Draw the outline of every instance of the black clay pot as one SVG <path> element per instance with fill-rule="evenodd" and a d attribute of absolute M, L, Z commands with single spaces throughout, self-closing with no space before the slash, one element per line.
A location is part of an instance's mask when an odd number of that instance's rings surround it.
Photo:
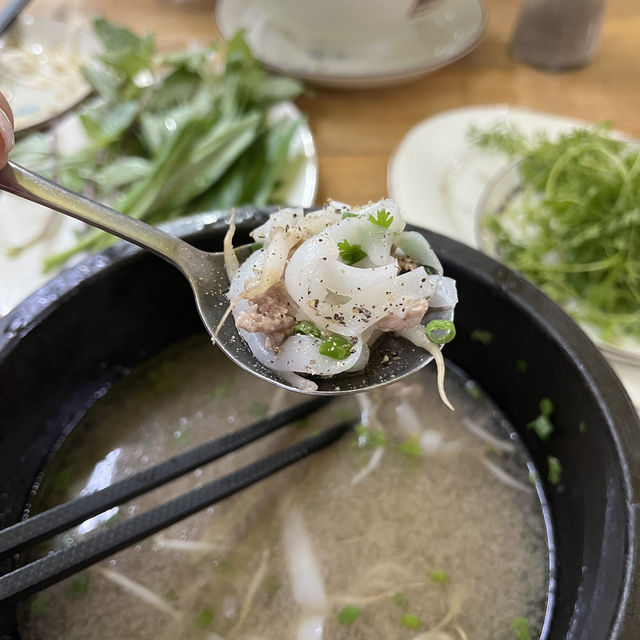
<path fill-rule="evenodd" d="M 515 426 L 539 469 L 546 476 L 547 456 L 552 455 L 563 461 L 562 487 L 546 486 L 555 543 L 555 566 L 545 636 L 549 640 L 635 640 L 640 637 L 640 590 L 637 554 L 640 549 L 636 521 L 640 484 L 640 421 L 617 378 L 591 341 L 557 306 L 518 276 L 482 254 L 441 236 L 426 234 L 450 275 L 457 280 L 460 299 L 456 312 L 457 338 L 445 348 L 446 356 L 478 381 Z M 188 284 L 177 270 L 151 255 L 121 244 L 62 273 L 0 321 L 0 527 L 19 521 L 30 501 L 32 486 L 56 447 L 105 388 L 136 364 L 174 342 L 202 329 Z M 225 222 L 213 213 L 172 227 L 202 249 L 221 250 Z M 556 433 L 544 444 L 525 425 L 539 413 L 538 404 L 543 396 L 554 400 Z M 0 606 L 0 638 L 19 638 L 13 608 Z M 239 215 L 238 243 L 247 241 L 247 230 L 264 220 L 266 213 L 243 210 Z M 489 345 L 470 337 L 477 328 L 491 333 Z M 516 372 L 520 359 L 529 363 L 526 372 Z M 0 564 L 3 573 L 10 569 L 11 560 Z"/>

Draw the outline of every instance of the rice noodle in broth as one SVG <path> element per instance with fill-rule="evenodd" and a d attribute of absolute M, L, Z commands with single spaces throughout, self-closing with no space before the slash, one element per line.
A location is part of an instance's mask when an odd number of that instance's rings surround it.
<path fill-rule="evenodd" d="M 426 368 L 405 382 L 391 385 L 361 398 L 340 398 L 309 418 L 82 525 L 53 540 L 52 547 L 63 546 L 126 519 L 349 416 L 363 423 L 333 446 L 36 595 L 23 606 L 21 633 L 30 640 L 89 640 L 111 638 L 134 640 L 389 640 L 464 640 L 510 640 L 512 619 L 527 618 L 533 638 L 542 628 L 549 577 L 548 547 L 540 502 L 528 479 L 528 463 L 518 439 L 505 428 L 505 419 L 486 398 L 472 398 L 465 390 L 466 377 L 450 365 L 446 389 L 457 409 L 454 414 L 437 400 L 434 369 Z M 36 509 L 46 508 L 158 462 L 301 400 L 297 394 L 286 392 L 274 400 L 273 387 L 234 367 L 221 353 L 213 357 L 207 339 L 193 338 L 152 359 L 121 381 L 96 403 L 57 453 L 36 496 Z"/>
<path fill-rule="evenodd" d="M 455 281 L 443 275 L 441 264 L 425 238 L 419 233 L 405 231 L 405 224 L 394 202 L 388 199 L 355 208 L 330 202 L 322 209 L 305 215 L 301 209 L 284 209 L 275 213 L 251 234 L 256 242 L 253 253 L 237 268 L 230 255 L 227 259 L 227 270 L 231 275 L 228 297 L 239 333 L 246 341 L 257 360 L 303 390 L 315 390 L 315 384 L 309 377 L 330 377 L 363 369 L 368 362 L 370 345 L 383 333 L 390 331 L 407 336 L 414 344 L 431 352 L 438 348 L 430 342 L 421 323 L 428 308 L 453 309 L 457 301 Z M 227 255 L 233 231 L 231 226 L 224 243 Z M 443 358 L 435 358 L 438 369 L 443 367 Z M 422 332 L 424 340 L 415 339 L 415 332 Z"/>

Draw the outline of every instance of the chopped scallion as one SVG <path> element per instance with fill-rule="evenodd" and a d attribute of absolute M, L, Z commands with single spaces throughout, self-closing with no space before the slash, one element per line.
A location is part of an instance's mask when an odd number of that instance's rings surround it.
<path fill-rule="evenodd" d="M 405 609 L 409 606 L 408 600 L 402 593 L 398 593 L 393 596 L 392 600 L 395 605 L 403 609 Z"/>
<path fill-rule="evenodd" d="M 213 612 L 207 608 L 204 608 L 198 615 L 194 620 L 194 624 L 198 627 L 202 629 L 206 628 L 213 622 L 214 616 Z"/>
<path fill-rule="evenodd" d="M 547 459 L 548 468 L 548 472 L 547 479 L 552 485 L 557 486 L 561 482 L 562 474 L 562 466 L 559 459 L 553 456 L 548 456 Z"/>
<path fill-rule="evenodd" d="M 521 617 L 513 619 L 510 626 L 514 630 L 515 634 L 516 640 L 531 640 L 531 636 L 529 624 L 528 619 Z"/>
<path fill-rule="evenodd" d="M 73 597 L 80 597 L 85 595 L 88 591 L 91 579 L 90 571 L 83 571 L 75 576 L 71 582 L 69 589 L 69 594 Z"/>
<path fill-rule="evenodd" d="M 348 626 L 354 623 L 361 613 L 360 608 L 352 605 L 346 605 L 338 614 L 338 621 L 342 624 Z"/>
<path fill-rule="evenodd" d="M 259 250 L 263 248 L 264 244 L 265 243 L 257 242 L 255 243 L 253 243 L 250 247 L 250 249 L 252 253 Z"/>
<path fill-rule="evenodd" d="M 320 331 L 313 322 L 307 320 L 303 320 L 294 326 L 294 333 L 297 334 L 308 335 L 317 338 L 321 338 L 322 336 Z"/>
<path fill-rule="evenodd" d="M 324 339 L 319 348 L 319 353 L 326 356 L 339 360 L 344 360 L 350 355 L 353 345 L 350 340 L 336 334 L 331 334 L 325 339 Z"/>
<path fill-rule="evenodd" d="M 442 345 L 447 343 L 454 339 L 456 334 L 455 326 L 453 322 L 448 320 L 432 320 L 426 325 L 425 332 L 428 339 L 435 344 Z"/>
<path fill-rule="evenodd" d="M 444 571 L 440 569 L 430 570 L 430 578 L 433 582 L 444 583 L 449 580 L 448 574 Z"/>
<path fill-rule="evenodd" d="M 397 447 L 400 452 L 410 457 L 415 458 L 422 456 L 422 450 L 420 444 L 418 440 L 414 438 L 408 438 L 399 444 Z"/>
<path fill-rule="evenodd" d="M 470 335 L 470 339 L 481 343 L 485 345 L 489 345 L 493 340 L 493 333 L 490 331 L 482 329 L 474 329 Z"/>
<path fill-rule="evenodd" d="M 412 614 L 405 613 L 402 617 L 401 622 L 403 626 L 413 629 L 419 629 L 422 623 L 421 619 L 417 616 Z"/>

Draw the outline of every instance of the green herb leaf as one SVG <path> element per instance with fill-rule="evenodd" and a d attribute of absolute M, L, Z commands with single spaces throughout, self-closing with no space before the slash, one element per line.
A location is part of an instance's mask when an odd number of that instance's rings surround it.
<path fill-rule="evenodd" d="M 72 580 L 69 587 L 69 594 L 73 597 L 80 597 L 85 595 L 88 591 L 91 579 L 90 571 L 83 571 L 75 576 Z"/>
<path fill-rule="evenodd" d="M 511 628 L 515 633 L 516 640 L 531 640 L 531 634 L 528 619 L 521 617 L 513 619 L 511 623 Z"/>
<path fill-rule="evenodd" d="M 547 478 L 552 485 L 557 486 L 561 482 L 562 474 L 562 466 L 559 459 L 553 456 L 547 456 L 548 473 Z"/>
<path fill-rule="evenodd" d="M 418 629 L 421 627 L 422 623 L 421 619 L 417 616 L 409 613 L 405 613 L 402 617 L 401 622 L 403 626 L 413 629 Z"/>
<path fill-rule="evenodd" d="M 357 244 L 351 245 L 346 239 L 337 243 L 340 258 L 345 264 L 352 265 L 357 263 L 367 257 L 367 254 L 363 251 L 361 246 Z"/>
<path fill-rule="evenodd" d="M 297 334 L 308 335 L 317 338 L 322 338 L 321 332 L 312 321 L 305 320 L 298 323 L 294 327 L 294 333 Z"/>
<path fill-rule="evenodd" d="M 521 273 L 567 310 L 577 320 L 596 330 L 602 339 L 615 342 L 625 338 L 640 339 L 640 315 L 638 311 L 640 279 L 640 247 L 638 194 L 640 189 L 640 153 L 636 144 L 630 144 L 610 135 L 610 125 L 602 124 L 590 129 L 576 129 L 552 138 L 542 131 L 529 138 L 513 128 L 497 127 L 483 131 L 475 130 L 470 134 L 474 144 L 499 151 L 519 160 L 519 171 L 522 188 L 499 211 L 489 212 L 482 224 L 494 242 L 499 259 Z"/>
<path fill-rule="evenodd" d="M 455 338 L 456 332 L 455 326 L 453 322 L 448 320 L 440 320 L 438 319 L 430 321 L 426 326 L 425 333 L 428 339 L 435 344 L 442 345 L 451 341 Z"/>
<path fill-rule="evenodd" d="M 343 337 L 336 334 L 331 334 L 325 339 L 324 339 L 319 348 L 319 353 L 326 356 L 339 360 L 345 360 L 351 353 L 353 346 L 352 342 L 346 338 Z"/>
<path fill-rule="evenodd" d="M 449 580 L 448 574 L 444 571 L 440 569 L 430 570 L 430 578 L 433 582 L 444 583 Z"/>
<path fill-rule="evenodd" d="M 360 608 L 352 605 L 346 605 L 338 614 L 338 621 L 342 624 L 348 626 L 352 625 L 356 620 L 360 616 L 361 612 Z"/>
<path fill-rule="evenodd" d="M 251 243 L 250 249 L 252 253 L 259 250 L 263 248 L 264 244 L 265 243 L 257 242 L 252 244 Z"/>
<path fill-rule="evenodd" d="M 351 212 L 344 212 L 342 215 L 342 220 L 349 218 L 353 218 L 358 217 L 357 214 L 355 214 Z"/>
<path fill-rule="evenodd" d="M 209 609 L 205 607 L 198 615 L 194 620 L 194 624 L 199 628 L 203 629 L 209 626 L 213 622 L 214 616 L 213 612 Z"/>
<path fill-rule="evenodd" d="M 390 215 L 390 213 L 383 208 L 376 213 L 375 218 L 373 215 L 369 215 L 368 220 L 374 224 L 380 227 L 385 228 L 389 228 L 393 221 L 394 217 Z"/>

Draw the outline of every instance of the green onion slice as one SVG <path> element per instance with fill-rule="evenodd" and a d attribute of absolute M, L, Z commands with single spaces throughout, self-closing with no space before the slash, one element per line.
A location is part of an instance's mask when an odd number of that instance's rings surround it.
<path fill-rule="evenodd" d="M 445 344 L 451 341 L 455 338 L 456 332 L 455 326 L 453 322 L 448 320 L 432 320 L 427 325 L 425 329 L 425 333 L 428 339 L 432 342 L 439 345 Z"/>

